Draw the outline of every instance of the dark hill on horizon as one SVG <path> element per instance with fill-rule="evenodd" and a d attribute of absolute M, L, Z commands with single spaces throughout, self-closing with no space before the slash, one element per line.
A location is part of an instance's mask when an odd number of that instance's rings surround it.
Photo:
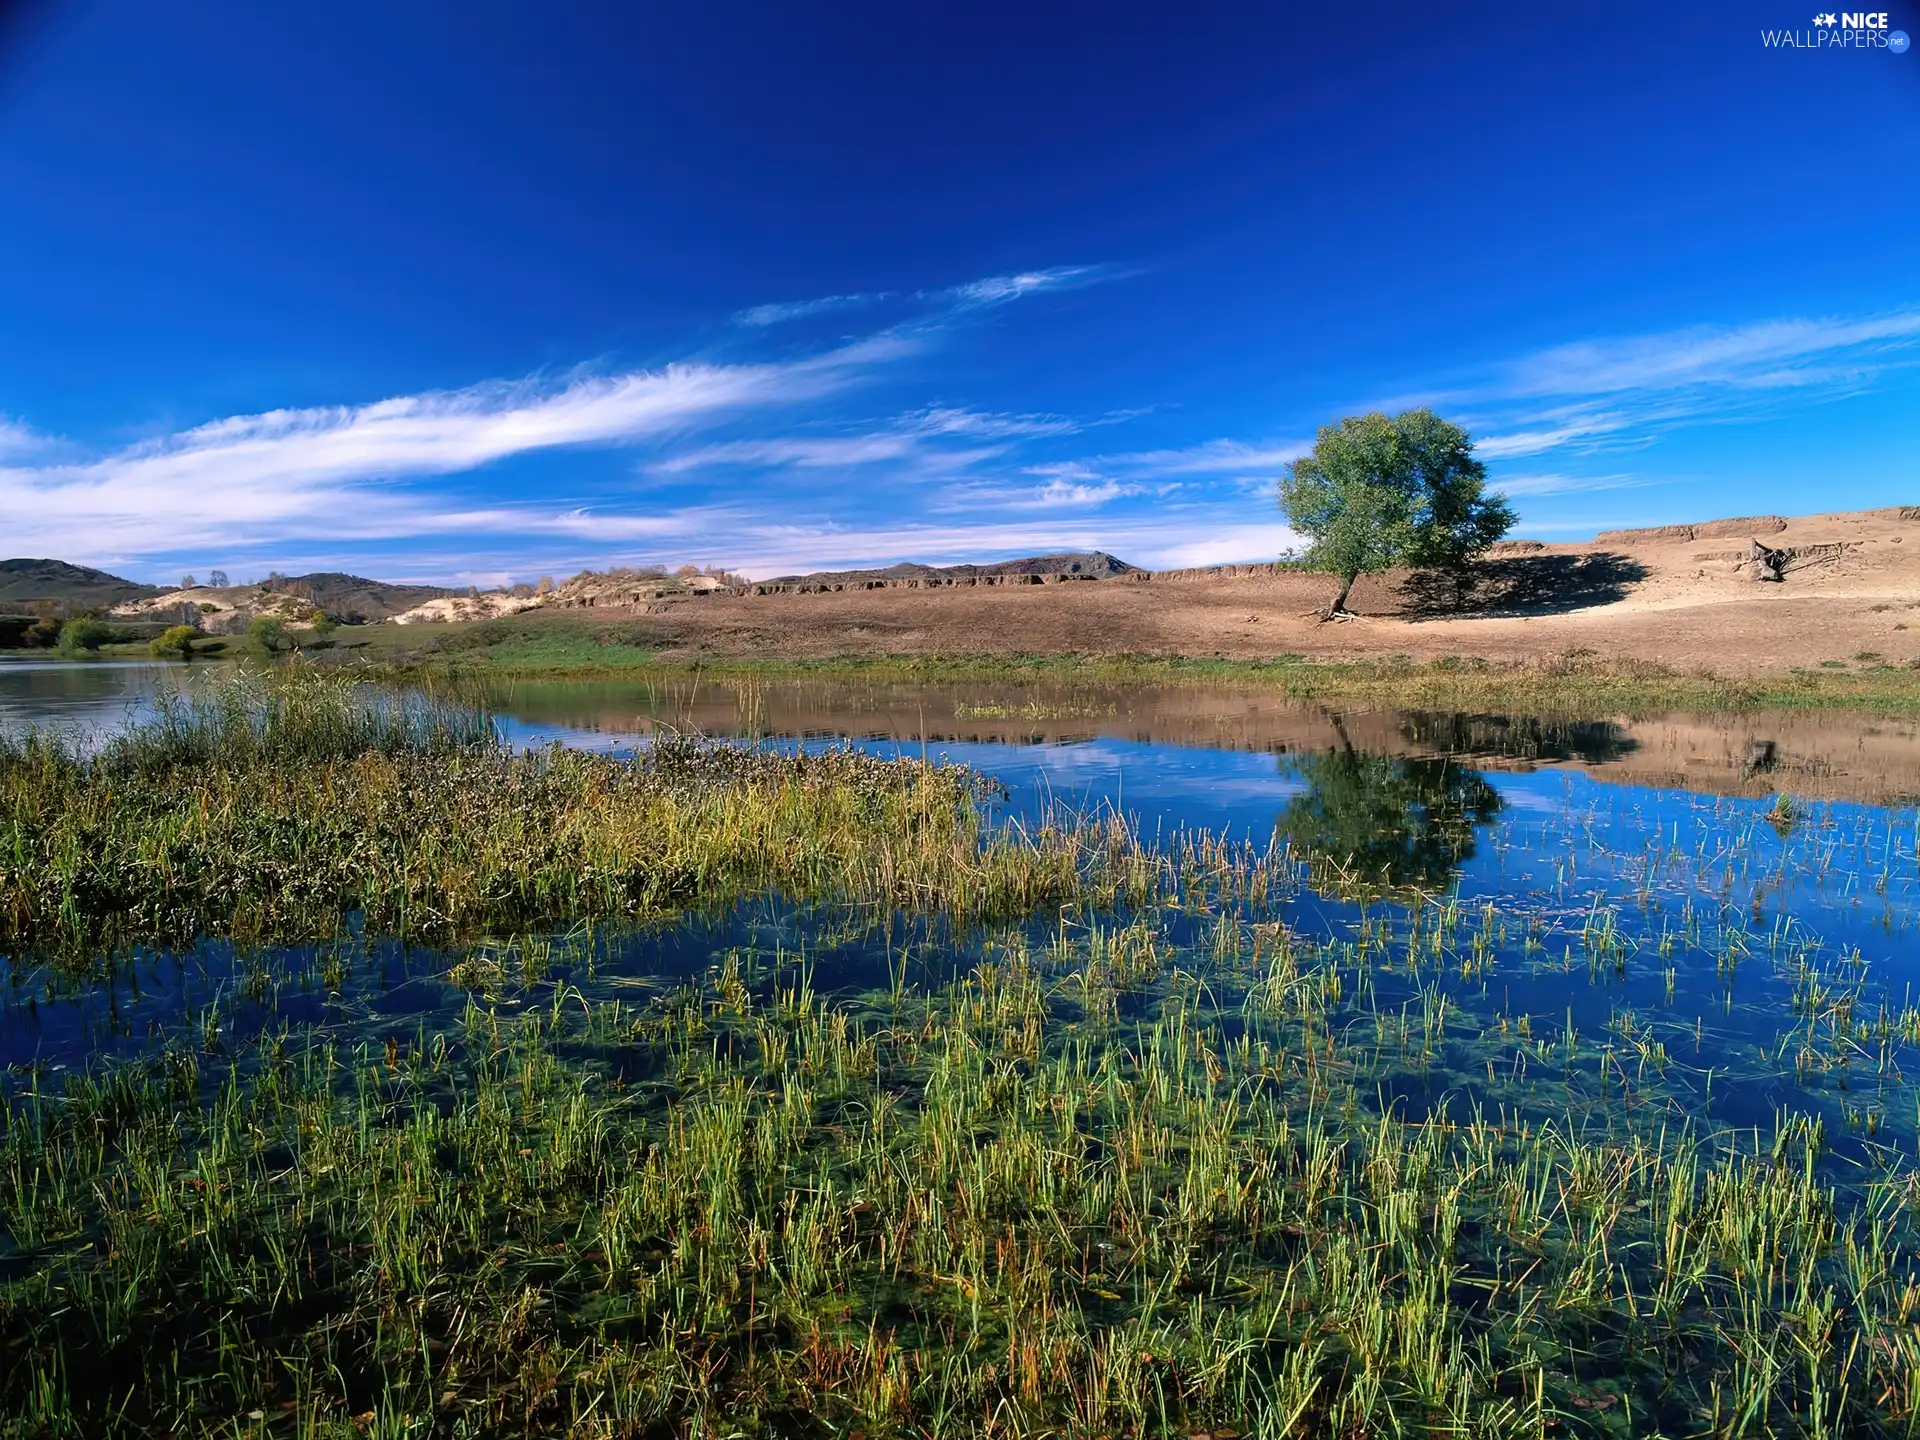
<path fill-rule="evenodd" d="M 1046 574 L 1066 574 L 1089 579 L 1110 578 L 1135 572 L 1137 568 L 1107 553 L 1098 551 L 1061 553 L 982 564 L 963 564 L 939 567 L 905 561 L 883 568 L 820 572 L 776 577 L 758 584 L 855 584 L 868 581 L 905 580 L 930 578 L 962 580 L 993 576 Z"/>
<path fill-rule="evenodd" d="M 15 558 L 0 561 L 0 608 L 51 602 L 66 602 L 80 608 L 107 607 L 129 603 L 161 593 L 160 587 L 140 584 L 94 568 L 48 558 Z"/>

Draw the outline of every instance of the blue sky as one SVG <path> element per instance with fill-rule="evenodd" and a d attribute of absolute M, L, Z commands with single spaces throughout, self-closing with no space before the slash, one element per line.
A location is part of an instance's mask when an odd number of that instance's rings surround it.
<path fill-rule="evenodd" d="M 1689 5 L 504 5 L 167 5 L 47 2 L 0 31 L 0 554 L 57 555 L 141 577 L 322 569 L 480 585 L 625 562 L 721 563 L 756 574 L 906 559 L 946 562 L 1095 546 L 1156 566 L 1268 558 L 1289 544 L 1272 496 L 1281 467 L 1338 415 L 1422 401 L 1467 424 L 1532 536 L 1575 539 L 1607 526 L 1920 501 L 1920 54 L 1877 48 L 1768 49 L 1762 29 L 1813 30 L 1798 0 Z M 1894 7 L 1889 27 L 1920 34 L 1920 12 Z"/>

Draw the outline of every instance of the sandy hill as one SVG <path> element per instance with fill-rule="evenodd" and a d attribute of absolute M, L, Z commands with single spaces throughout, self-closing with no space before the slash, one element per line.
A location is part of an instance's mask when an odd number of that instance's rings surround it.
<path fill-rule="evenodd" d="M 1920 661 L 1920 506 L 1797 517 L 1763 516 L 1606 532 L 1592 541 L 1565 545 L 1517 539 L 1500 545 L 1468 578 L 1401 573 L 1362 578 L 1349 601 L 1358 618 L 1325 624 L 1319 616 L 1338 586 L 1327 577 L 1273 564 L 1151 574 L 1130 570 L 1104 584 L 830 584 L 763 584 L 702 599 L 665 597 L 624 605 L 613 594 L 602 599 L 625 640 L 670 654 L 830 656 L 1012 652 L 1260 657 L 1289 653 L 1333 657 L 1392 654 L 1527 659 L 1581 652 L 1735 675 L 1821 664 L 1906 664 Z"/>
<path fill-rule="evenodd" d="M 157 594 L 159 588 L 130 581 L 97 569 L 47 558 L 19 558 L 0 561 L 0 607 L 15 607 L 50 602 L 63 602 L 79 608 L 114 606 Z"/>
<path fill-rule="evenodd" d="M 270 616 L 292 621 L 304 620 L 317 609 L 344 623 L 366 623 L 392 619 L 421 605 L 458 593 L 444 587 L 387 583 L 337 572 L 318 572 L 302 576 L 280 577 L 254 584 L 220 587 L 205 586 L 157 591 L 144 587 L 144 595 L 117 606 L 113 614 L 128 618 L 188 618 L 191 613 L 202 627 L 214 633 L 235 632 L 256 616 Z"/>
<path fill-rule="evenodd" d="M 774 585 L 848 585 L 876 581 L 894 581 L 914 579 L 961 580 L 1010 575 L 1070 575 L 1078 578 L 1103 579 L 1136 572 L 1136 568 L 1103 551 L 1052 554 L 984 564 L 965 564 L 937 567 L 907 561 L 881 569 L 817 572 L 779 577 L 759 583 Z"/>

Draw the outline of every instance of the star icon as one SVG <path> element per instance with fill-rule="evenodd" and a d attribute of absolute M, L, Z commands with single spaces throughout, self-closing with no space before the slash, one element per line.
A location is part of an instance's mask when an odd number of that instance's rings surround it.
<path fill-rule="evenodd" d="M 1832 11 L 1815 15 L 1812 23 L 1818 26 L 1829 27 L 1837 24 L 1837 17 Z"/>

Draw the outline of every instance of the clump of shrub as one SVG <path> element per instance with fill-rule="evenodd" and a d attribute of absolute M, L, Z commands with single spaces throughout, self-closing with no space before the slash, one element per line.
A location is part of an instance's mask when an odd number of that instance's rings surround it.
<path fill-rule="evenodd" d="M 113 629 L 104 622 L 89 615 L 67 620 L 59 632 L 58 646 L 64 652 L 72 654 L 96 652 L 113 638 Z"/>
<path fill-rule="evenodd" d="M 149 642 L 150 653 L 157 658 L 192 658 L 194 642 L 202 638 L 203 634 L 196 626 L 184 624 L 171 627 Z"/>
<path fill-rule="evenodd" d="M 291 646 L 292 642 L 285 621 L 271 616 L 257 616 L 247 626 L 247 636 L 252 643 L 270 654 Z"/>

